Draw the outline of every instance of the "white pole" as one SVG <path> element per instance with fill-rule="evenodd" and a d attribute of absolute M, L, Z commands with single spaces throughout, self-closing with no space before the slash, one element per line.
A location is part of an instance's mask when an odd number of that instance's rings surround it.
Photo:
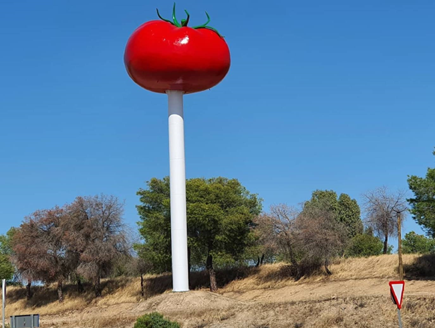
<path fill-rule="evenodd" d="M 184 139 L 183 99 L 183 92 L 179 91 L 167 90 L 168 100 L 169 141 L 170 167 L 170 195 L 171 217 L 172 275 L 174 292 L 180 292 L 189 291 L 188 276 L 187 235 L 186 202 L 185 154 Z"/>
<path fill-rule="evenodd" d="M 2 327 L 5 328 L 5 310 L 6 292 L 6 283 L 5 279 L 2 279 Z"/>

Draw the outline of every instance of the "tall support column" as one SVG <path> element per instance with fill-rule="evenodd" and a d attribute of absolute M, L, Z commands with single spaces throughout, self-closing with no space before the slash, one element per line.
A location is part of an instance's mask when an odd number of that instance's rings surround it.
<path fill-rule="evenodd" d="M 170 169 L 170 186 L 171 220 L 171 239 L 172 261 L 173 292 L 180 292 L 189 291 L 189 285 L 188 280 L 189 276 L 188 267 L 187 242 L 186 196 L 185 152 L 184 139 L 183 97 L 183 92 L 179 91 L 167 90 L 168 100 L 169 141 Z"/>

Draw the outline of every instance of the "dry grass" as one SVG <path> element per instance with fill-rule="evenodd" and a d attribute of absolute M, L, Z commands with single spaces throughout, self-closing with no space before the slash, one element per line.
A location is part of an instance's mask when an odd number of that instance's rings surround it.
<path fill-rule="evenodd" d="M 342 259 L 331 266 L 332 275 L 330 279 L 357 279 L 380 278 L 395 278 L 398 274 L 398 254 L 393 254 L 391 255 L 372 256 L 365 258 L 354 258 Z M 411 265 L 420 255 L 412 254 L 405 254 L 403 257 L 403 262 L 404 266 Z"/>
<path fill-rule="evenodd" d="M 317 328 L 348 327 L 368 328 L 377 327 L 398 327 L 397 316 L 395 306 L 385 297 L 355 298 L 344 298 L 332 300 L 326 300 L 299 302 L 255 303 L 235 303 L 225 308 L 211 308 L 207 309 L 201 308 L 197 310 L 193 307 L 184 305 L 185 311 L 182 310 L 182 306 L 169 308 L 161 311 L 169 319 L 181 323 L 182 327 L 207 328 L 267 328 L 312 327 Z M 434 328 L 434 299 L 422 298 L 411 298 L 417 311 L 403 311 L 402 318 L 404 327 Z"/>
<path fill-rule="evenodd" d="M 191 274 L 191 289 L 196 290 L 189 293 L 170 293 L 171 285 L 171 274 L 145 276 L 146 294 L 142 299 L 140 292 L 140 278 L 120 278 L 102 281 L 103 297 L 98 299 L 94 298 L 92 286 L 85 285 L 86 293 L 79 294 L 74 286 L 66 286 L 65 291 L 65 302 L 58 303 L 55 286 L 42 287 L 33 287 L 34 295 L 31 301 L 25 300 L 25 288 L 8 287 L 6 315 L 36 313 L 40 314 L 45 327 L 68 327 L 123 328 L 132 327 L 136 318 L 142 314 L 154 311 L 160 312 L 170 319 L 181 323 L 182 327 L 207 328 L 228 327 L 278 328 L 285 327 L 393 327 L 397 326 L 395 308 L 392 304 L 386 291 L 387 280 L 396 279 L 397 255 L 387 255 L 377 257 L 341 259 L 331 265 L 332 276 L 328 276 L 322 272 L 296 281 L 292 276 L 289 265 L 281 264 L 264 265 L 258 268 L 249 268 L 221 271 L 217 272 L 217 278 L 220 289 L 218 294 L 208 293 L 208 275 L 204 272 Z M 406 294 L 402 314 L 405 327 L 427 328 L 434 327 L 434 281 L 410 281 L 406 287 L 408 292 L 416 292 Z M 405 255 L 403 260 L 406 267 L 412 268 L 418 257 L 417 255 Z M 360 289 L 348 290 L 359 279 Z"/>
<path fill-rule="evenodd" d="M 6 316 L 14 314 L 16 315 L 30 313 L 36 313 L 35 311 L 41 315 L 48 315 L 66 313 L 77 310 L 83 309 L 91 305 L 111 305 L 115 304 L 136 302 L 140 300 L 139 278 L 119 278 L 110 280 L 106 279 L 102 281 L 103 293 L 105 297 L 97 299 L 94 298 L 94 294 L 92 286 L 85 284 L 85 293 L 78 293 L 75 285 L 68 285 L 64 287 L 64 302 L 59 303 L 56 288 L 55 286 L 36 286 L 32 287 L 33 296 L 30 300 L 26 300 L 26 295 L 25 288 L 21 287 L 9 287 L 7 291 L 7 299 Z"/>
<path fill-rule="evenodd" d="M 291 266 L 284 263 L 269 264 L 256 268 L 247 269 L 239 274 L 240 278 L 232 281 L 224 287 L 225 291 L 243 292 L 247 290 L 260 289 L 281 288 L 287 286 L 295 286 L 300 284 L 329 281 L 352 280 L 378 278 L 378 279 L 397 278 L 398 272 L 398 254 L 375 256 L 364 258 L 346 258 L 338 259 L 329 267 L 333 274 L 329 276 L 322 271 L 316 273 L 307 277 L 303 277 L 297 281 L 293 278 Z M 413 254 L 403 255 L 403 262 L 406 268 L 411 266 L 419 257 L 419 255 Z"/>

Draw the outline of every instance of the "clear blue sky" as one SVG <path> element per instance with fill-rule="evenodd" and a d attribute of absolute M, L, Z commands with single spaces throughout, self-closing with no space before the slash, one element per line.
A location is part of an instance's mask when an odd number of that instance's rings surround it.
<path fill-rule="evenodd" d="M 434 167 L 434 48 L 434 0 L 348 1 L 196 1 L 177 1 L 179 18 L 184 17 L 183 8 L 191 13 L 191 24 L 198 25 L 205 22 L 205 9 L 211 15 L 211 25 L 225 36 L 231 51 L 232 66 L 225 80 L 210 91 L 185 96 L 186 165 L 188 178 L 221 176 L 239 179 L 247 189 L 263 198 L 265 211 L 272 204 L 284 203 L 295 205 L 309 199 L 315 189 L 327 189 L 348 194 L 362 203 L 362 193 L 384 185 L 392 190 L 407 189 L 407 175 L 425 175 L 427 167 Z M 124 68 L 123 55 L 126 42 L 133 30 L 146 21 L 156 19 L 156 6 L 165 18 L 171 15 L 172 1 L 67 1 L 1 0 L 0 5 L 0 206 L 1 234 L 13 226 L 18 226 L 24 217 L 36 210 L 72 202 L 78 195 L 113 194 L 125 201 L 125 221 L 135 230 L 138 217 L 135 206 L 140 203 L 135 193 L 152 177 L 161 178 L 169 174 L 167 111 L 166 96 L 145 91 L 131 81 Z M 420 230 L 409 216 L 404 231 Z"/>

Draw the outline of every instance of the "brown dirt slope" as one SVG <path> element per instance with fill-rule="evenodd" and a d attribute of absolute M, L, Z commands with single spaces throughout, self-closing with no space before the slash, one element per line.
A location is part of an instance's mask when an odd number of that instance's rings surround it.
<path fill-rule="evenodd" d="M 41 288 L 36 290 L 34 300 L 27 302 L 22 288 L 10 288 L 8 292 L 7 316 L 13 314 L 40 313 L 42 327 L 118 327 L 122 328 L 131 327 L 138 316 L 156 310 L 172 320 L 179 322 L 182 327 L 242 327 L 264 328 L 283 327 L 398 327 L 396 307 L 390 301 L 388 281 L 396 279 L 396 255 L 389 255 L 362 259 L 344 259 L 332 265 L 333 276 L 318 274 L 295 281 L 288 275 L 289 267 L 283 264 L 268 265 L 243 271 L 238 278 L 220 288 L 218 293 L 210 293 L 204 288 L 186 293 L 171 293 L 170 288 L 170 275 L 148 277 L 148 299 L 140 299 L 138 278 L 120 279 L 105 282 L 104 298 L 93 300 L 91 291 L 80 295 L 75 292 L 73 286 L 67 289 L 64 305 L 56 301 L 55 290 L 51 288 Z M 404 327 L 426 328 L 435 326 L 435 286 L 434 277 L 406 280 L 402 317 Z M 411 266 L 418 257 L 414 255 L 409 255 L 404 258 L 405 264 Z"/>

